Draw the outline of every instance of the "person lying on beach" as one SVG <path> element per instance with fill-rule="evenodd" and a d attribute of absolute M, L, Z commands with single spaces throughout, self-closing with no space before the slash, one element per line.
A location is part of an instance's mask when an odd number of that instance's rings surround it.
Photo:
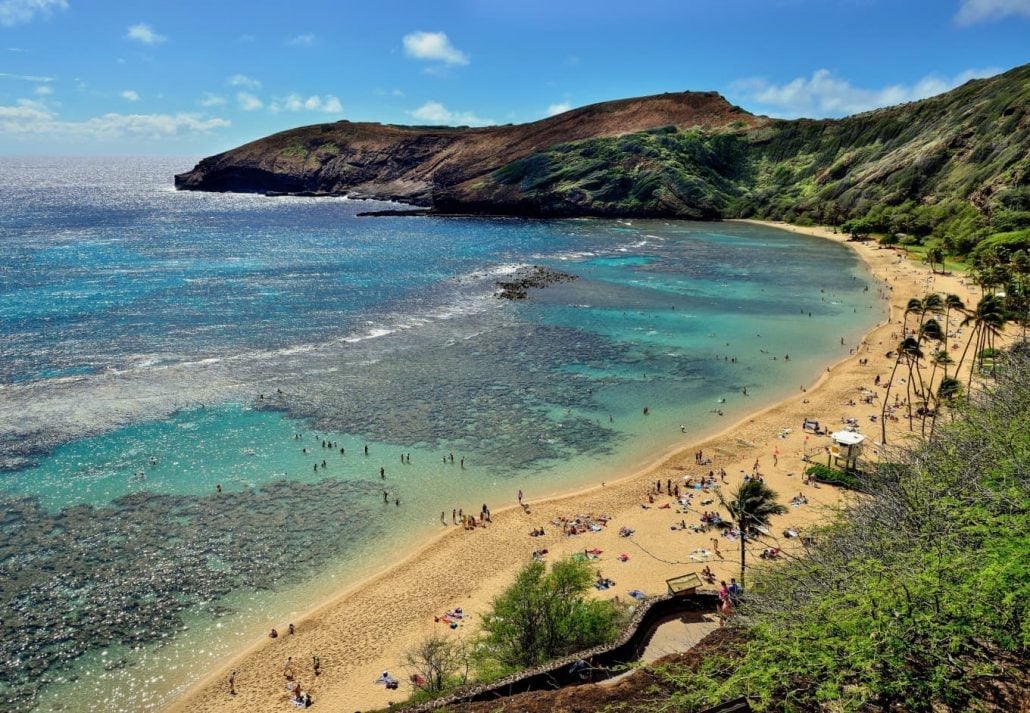
<path fill-rule="evenodd" d="M 702 570 L 700 574 L 701 578 L 708 584 L 714 584 L 716 577 L 707 564 Z"/>
<path fill-rule="evenodd" d="M 635 531 L 628 527 L 622 527 L 619 531 L 619 537 L 629 537 L 633 535 Z"/>
<path fill-rule="evenodd" d="M 396 690 L 399 685 L 399 681 L 388 673 L 388 671 L 384 671 L 379 678 L 374 681 L 375 684 L 384 684 L 387 689 Z"/>
<path fill-rule="evenodd" d="M 536 550 L 532 553 L 532 556 L 535 561 L 541 561 L 546 554 L 547 556 L 549 550 L 545 548 Z"/>

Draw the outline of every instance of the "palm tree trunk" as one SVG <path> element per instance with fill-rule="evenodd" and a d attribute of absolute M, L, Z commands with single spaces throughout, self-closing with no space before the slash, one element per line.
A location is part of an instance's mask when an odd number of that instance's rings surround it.
<path fill-rule="evenodd" d="M 910 431 L 913 431 L 912 418 L 912 372 L 913 370 L 912 357 L 908 356 L 906 360 L 908 368 L 908 376 L 906 384 L 906 397 L 908 417 Z"/>
<path fill-rule="evenodd" d="M 745 541 L 745 536 L 743 528 L 738 525 L 740 528 L 741 556 L 741 563 L 740 584 L 743 588 L 745 579 L 745 560 L 746 556 Z"/>
<path fill-rule="evenodd" d="M 960 372 L 970 346 L 977 336 L 979 325 L 975 324 L 967 342 L 956 368 L 955 375 L 956 373 L 956 378 L 960 378 Z"/>
<path fill-rule="evenodd" d="M 884 398 L 883 406 L 881 414 L 882 442 L 884 445 L 887 443 L 886 432 L 887 409 L 889 404 L 889 395 L 898 366 L 900 362 L 901 355 L 899 353 L 889 378 Z"/>

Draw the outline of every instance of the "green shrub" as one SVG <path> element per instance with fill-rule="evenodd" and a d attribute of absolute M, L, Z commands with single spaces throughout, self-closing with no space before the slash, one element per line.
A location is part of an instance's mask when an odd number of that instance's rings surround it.
<path fill-rule="evenodd" d="M 820 464 L 814 464 L 806 469 L 806 474 L 819 482 L 830 484 L 854 490 L 861 490 L 863 486 L 862 482 L 857 476 Z"/>
<path fill-rule="evenodd" d="M 622 611 L 611 602 L 590 599 L 587 595 L 595 580 L 589 562 L 570 560 L 555 561 L 549 572 L 542 562 L 534 561 L 521 570 L 514 583 L 493 601 L 490 611 L 484 615 L 482 624 L 487 651 L 504 665 L 515 667 L 529 667 L 572 652 L 612 641 L 617 637 L 622 619 Z"/>

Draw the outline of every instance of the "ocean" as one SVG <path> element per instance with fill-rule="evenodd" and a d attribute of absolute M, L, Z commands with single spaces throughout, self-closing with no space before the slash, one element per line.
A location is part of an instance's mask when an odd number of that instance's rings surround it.
<path fill-rule="evenodd" d="M 829 241 L 750 224 L 630 220 L 541 220 L 356 216 L 392 204 L 341 199 L 175 192 L 171 176 L 194 165 L 190 158 L 6 158 L 0 159 L 0 666 L 0 708 L 13 711 L 156 711 L 218 662 L 324 598 L 386 566 L 419 539 L 443 529 L 453 510 L 509 505 L 520 488 L 532 499 L 610 480 L 811 384 L 887 313 L 876 286 L 853 252 Z M 498 299 L 496 282 L 536 264 L 577 277 L 533 292 L 526 301 Z"/>

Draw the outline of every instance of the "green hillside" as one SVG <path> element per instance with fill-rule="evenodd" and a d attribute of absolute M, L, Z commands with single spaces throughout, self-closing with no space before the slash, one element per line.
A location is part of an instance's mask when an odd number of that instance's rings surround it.
<path fill-rule="evenodd" d="M 755 127 L 730 125 L 720 130 L 685 129 L 672 126 L 614 137 L 597 138 L 556 145 L 513 162 L 487 175 L 436 193 L 437 210 L 547 215 L 671 216 L 689 218 L 750 217 L 839 225 L 848 220 L 863 219 L 853 226 L 862 231 L 905 234 L 915 240 L 936 234 L 953 253 L 967 253 L 975 241 L 991 233 L 1030 227 L 1030 68 L 1029 64 L 990 79 L 972 81 L 948 93 L 922 101 L 835 120 L 774 121 Z"/>

